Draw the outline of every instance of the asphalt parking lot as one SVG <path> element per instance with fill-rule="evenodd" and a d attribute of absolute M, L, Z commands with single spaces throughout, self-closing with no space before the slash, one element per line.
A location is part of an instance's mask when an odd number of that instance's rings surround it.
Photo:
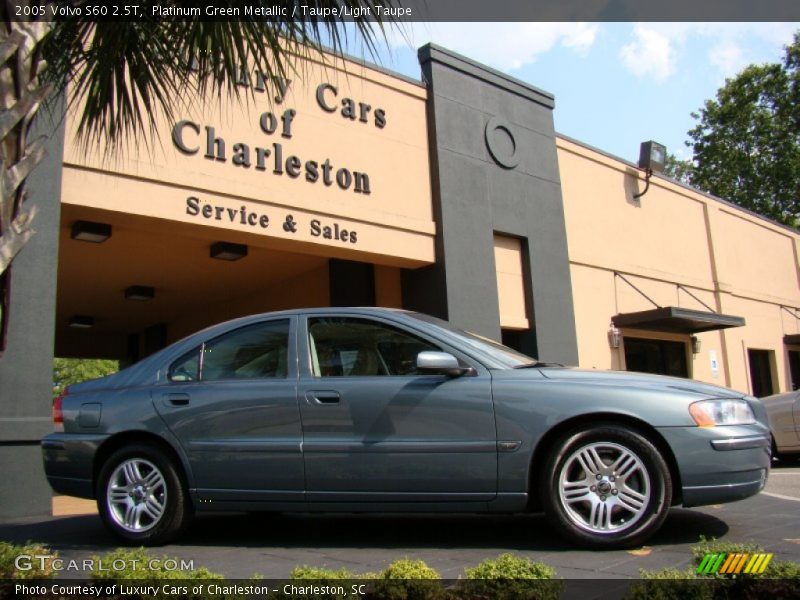
<path fill-rule="evenodd" d="M 643 549 L 596 552 L 574 549 L 557 538 L 542 515 L 518 516 L 427 515 L 415 516 L 342 515 L 223 515 L 198 517 L 180 542 L 154 550 L 156 554 L 193 560 L 196 568 L 203 566 L 231 578 L 248 578 L 258 573 L 265 578 L 285 578 L 298 564 L 359 572 L 378 571 L 397 558 L 420 558 L 446 578 L 462 577 L 464 568 L 507 551 L 555 566 L 559 577 L 567 579 L 637 578 L 640 569 L 683 568 L 691 562 L 690 549 L 702 535 L 737 542 L 756 541 L 778 559 L 800 561 L 800 463 L 795 462 L 772 469 L 766 491 L 753 498 L 730 504 L 691 509 L 673 508 L 662 529 Z M 81 559 L 103 554 L 119 545 L 106 531 L 95 514 L 19 520 L 0 524 L 0 539 L 20 543 L 30 540 L 46 544 L 67 559 Z M 71 571 L 61 576 L 79 578 L 86 574 Z"/>

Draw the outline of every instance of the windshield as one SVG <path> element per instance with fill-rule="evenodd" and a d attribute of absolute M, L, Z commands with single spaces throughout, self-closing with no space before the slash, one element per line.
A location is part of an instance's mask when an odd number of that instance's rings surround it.
<path fill-rule="evenodd" d="M 408 315 L 416 319 L 443 329 L 452 337 L 456 338 L 466 347 L 475 349 L 492 358 L 498 364 L 492 365 L 501 368 L 517 368 L 523 365 L 536 364 L 536 360 L 511 348 L 485 337 L 456 328 L 446 321 L 426 314 L 409 312 Z"/>

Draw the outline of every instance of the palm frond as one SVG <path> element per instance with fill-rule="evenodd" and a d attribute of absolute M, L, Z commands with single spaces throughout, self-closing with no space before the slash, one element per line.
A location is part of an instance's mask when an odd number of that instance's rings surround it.
<path fill-rule="evenodd" d="M 372 18 L 350 19 L 335 15 L 313 20 L 290 19 L 266 20 L 253 17 L 242 17 L 236 20 L 164 19 L 145 18 L 128 22 L 89 22 L 77 19 L 60 21 L 45 42 L 43 53 L 49 65 L 45 76 L 62 90 L 69 82 L 68 99 L 70 108 L 80 107 L 78 134 L 85 144 L 103 143 L 112 152 L 124 142 L 134 139 L 145 143 L 159 136 L 152 117 L 160 113 L 170 119 L 193 98 L 214 94 L 238 99 L 254 93 L 253 86 L 242 85 L 242 65 L 259 69 L 267 83 L 297 72 L 297 58 L 320 54 L 325 45 L 336 54 L 341 54 L 353 30 L 372 58 L 376 56 L 381 38 L 385 40 L 387 21 L 375 12 L 377 6 L 398 6 L 399 0 L 303 0 L 302 4 L 316 8 L 341 7 L 371 9 Z M 265 1 L 264 6 L 285 6 L 289 15 L 302 3 L 297 0 Z M 242 6 L 239 2 L 229 0 L 216 6 Z"/>

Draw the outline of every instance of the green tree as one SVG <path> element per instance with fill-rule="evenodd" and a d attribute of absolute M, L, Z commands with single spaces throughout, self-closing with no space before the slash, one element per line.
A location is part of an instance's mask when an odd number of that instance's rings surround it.
<path fill-rule="evenodd" d="M 119 371 L 119 362 L 114 360 L 92 359 L 55 358 L 53 362 L 53 394 L 54 398 L 61 394 L 67 386 L 77 383 L 106 376 Z"/>
<path fill-rule="evenodd" d="M 34 209 L 26 206 L 25 179 L 44 157 L 44 136 L 31 141 L 31 128 L 40 106 L 57 92 L 65 94 L 68 105 L 83 107 L 79 119 L 79 134 L 86 143 L 100 143 L 113 150 L 136 134 L 140 142 L 158 135 L 150 117 L 159 110 L 170 118 L 178 107 L 207 92 L 238 98 L 247 88 L 239 85 L 243 65 L 253 65 L 269 83 L 293 73 L 296 59 L 319 51 L 324 43 L 340 55 L 349 35 L 358 37 L 371 53 L 392 19 L 376 12 L 376 6 L 396 6 L 399 0 L 304 0 L 303 5 L 316 8 L 346 7 L 352 9 L 370 8 L 372 17 L 355 17 L 348 26 L 342 17 L 331 16 L 314 20 L 293 20 L 294 0 L 264 0 L 263 7 L 284 7 L 289 17 L 242 16 L 234 20 L 200 20 L 208 17 L 152 17 L 152 1 L 137 2 L 141 17 L 94 23 L 82 15 L 47 21 L 48 2 L 25 0 L 0 0 L 4 22 L 0 30 L 0 353 L 4 348 L 10 293 L 10 264 L 33 235 Z M 156 3 L 168 8 L 194 4 L 189 2 L 167 0 Z M 241 6 L 236 0 L 216 0 L 217 7 Z M 86 9 L 89 0 L 73 0 L 65 3 Z M 45 16 L 38 12 L 44 6 Z"/>
<path fill-rule="evenodd" d="M 785 56 L 781 63 L 748 66 L 719 89 L 715 99 L 707 100 L 699 112 L 691 115 L 700 122 L 688 132 L 694 155 L 694 170 L 691 176 L 692 185 L 785 224 L 796 226 L 800 215 L 800 31 L 791 44 L 785 48 Z"/>
<path fill-rule="evenodd" d="M 694 172 L 694 166 L 691 160 L 681 160 L 671 153 L 667 153 L 665 164 L 664 174 L 678 181 L 687 185 L 692 185 L 692 180 Z"/>

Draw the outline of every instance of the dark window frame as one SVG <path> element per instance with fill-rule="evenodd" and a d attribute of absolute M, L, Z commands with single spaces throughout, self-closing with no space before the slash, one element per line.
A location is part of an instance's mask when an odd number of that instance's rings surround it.
<path fill-rule="evenodd" d="M 433 339 L 418 332 L 405 327 L 399 324 L 379 319 L 357 315 L 340 314 L 324 315 L 316 314 L 308 316 L 305 323 L 308 365 L 310 377 L 318 380 L 354 377 L 360 378 L 367 377 L 435 377 L 440 375 L 427 373 L 409 373 L 395 374 L 388 372 L 384 374 L 356 374 L 326 375 L 316 372 L 315 367 L 314 355 L 317 350 L 312 335 L 312 328 L 315 321 L 337 319 L 361 321 L 374 326 L 392 330 L 409 338 L 418 340 L 438 351 L 453 353 L 451 349 L 438 340 Z M 465 362 L 455 354 L 461 363 Z"/>
<path fill-rule="evenodd" d="M 659 337 L 649 337 L 645 334 L 639 335 L 629 335 L 623 335 L 623 352 L 625 359 L 625 368 L 626 372 L 637 372 L 666 375 L 685 378 L 691 378 L 691 363 L 689 357 L 691 352 L 689 340 L 683 340 L 667 339 Z M 629 354 L 629 349 L 638 344 L 653 344 L 658 346 L 659 357 L 661 362 L 661 370 L 635 370 L 631 369 Z M 665 347 L 671 347 L 676 350 L 679 345 L 682 351 L 675 355 L 680 357 L 679 372 L 669 369 L 667 363 L 668 358 L 664 350 Z"/>
<path fill-rule="evenodd" d="M 202 343 L 188 352 L 182 354 L 171 363 L 167 372 L 167 378 L 170 383 L 206 383 L 228 381 L 285 381 L 290 378 L 291 370 L 288 366 L 291 362 L 292 338 L 292 318 L 277 318 L 251 323 L 222 333 L 213 338 Z M 207 379 L 204 372 L 206 348 L 229 336 L 235 335 L 249 329 L 253 329 L 270 324 L 285 323 L 287 327 L 286 338 L 287 367 L 285 373 L 281 376 L 235 377 L 230 377 Z M 193 356 L 197 356 L 197 378 L 186 381 L 174 380 L 173 376 L 176 366 L 188 360 Z"/>

